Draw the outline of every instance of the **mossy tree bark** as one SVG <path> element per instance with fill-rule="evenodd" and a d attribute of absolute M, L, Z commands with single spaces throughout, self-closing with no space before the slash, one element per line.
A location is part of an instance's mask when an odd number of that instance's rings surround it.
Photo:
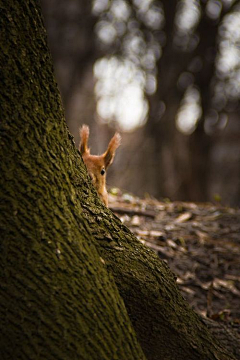
<path fill-rule="evenodd" d="M 52 66 L 46 42 L 46 36 L 39 8 L 34 1 L 0 1 L 1 43 L 0 62 L 2 66 L 0 98 L 1 108 L 0 142 L 1 192 L 0 213 L 1 247 L 0 256 L 1 270 L 0 293 L 1 302 L 0 311 L 0 359 L 7 359 L 145 359 L 128 316 L 126 309 L 112 277 L 107 272 L 95 247 L 87 225 L 83 218 L 78 193 L 73 185 L 77 176 L 82 183 L 84 190 L 87 186 L 85 168 L 70 139 L 65 123 L 59 93 L 53 77 Z"/>
<path fill-rule="evenodd" d="M 0 313 L 0 339 L 1 359 L 127 359 L 144 359 L 143 349 L 147 359 L 234 359 L 212 337 L 204 323 L 190 308 L 180 294 L 173 275 L 165 263 L 160 261 L 155 254 L 140 243 L 110 210 L 105 208 L 96 195 L 79 154 L 65 125 L 59 94 L 53 78 L 51 61 L 46 43 L 46 36 L 39 10 L 35 1 L 27 0 L 19 2 L 0 0 L 1 62 L 4 66 L 1 70 L 0 104 L 1 108 L 0 139 L 1 206 L 0 219 L 1 243 L 0 259 L 1 267 L 0 296 L 1 300 Z"/>

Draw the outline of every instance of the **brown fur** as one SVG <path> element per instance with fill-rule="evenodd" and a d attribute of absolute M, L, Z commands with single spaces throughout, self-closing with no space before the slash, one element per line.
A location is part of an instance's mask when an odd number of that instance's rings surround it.
<path fill-rule="evenodd" d="M 119 147 L 121 141 L 121 137 L 119 133 L 116 133 L 110 141 L 107 149 L 105 153 L 101 155 L 91 155 L 88 147 L 89 129 L 88 125 L 83 125 L 80 129 L 80 138 L 81 138 L 79 146 L 79 150 L 81 153 L 84 162 L 92 179 L 94 185 L 100 197 L 106 206 L 108 206 L 108 196 L 106 188 L 106 171 L 113 161 L 115 154 L 116 149 Z"/>

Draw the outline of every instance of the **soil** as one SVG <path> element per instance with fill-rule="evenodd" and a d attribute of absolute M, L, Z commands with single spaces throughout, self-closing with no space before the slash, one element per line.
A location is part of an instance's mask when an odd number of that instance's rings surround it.
<path fill-rule="evenodd" d="M 222 322 L 234 328 L 240 336 L 240 209 L 225 207 L 220 204 L 178 202 L 160 201 L 150 198 L 140 199 L 129 194 L 121 193 L 118 189 L 113 189 L 109 196 L 109 206 L 120 218 L 125 225 L 129 227 L 139 240 L 158 254 L 159 258 L 167 262 L 169 266 L 176 275 L 178 284 L 182 294 L 195 311 L 218 322 Z"/>

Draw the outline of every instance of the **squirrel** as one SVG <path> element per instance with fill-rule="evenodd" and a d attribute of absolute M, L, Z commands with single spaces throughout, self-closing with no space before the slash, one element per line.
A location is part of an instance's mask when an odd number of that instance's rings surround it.
<path fill-rule="evenodd" d="M 109 143 L 106 151 L 101 155 L 90 155 L 90 148 L 88 148 L 89 128 L 87 125 L 83 125 L 79 130 L 80 134 L 80 139 L 79 150 L 82 156 L 84 162 L 87 168 L 88 172 L 92 179 L 93 184 L 97 191 L 99 196 L 105 205 L 108 206 L 108 194 L 106 188 L 106 171 L 113 161 L 115 154 L 116 150 L 119 146 L 121 142 L 121 137 L 119 133 L 115 133 L 115 134 L 112 138 Z"/>

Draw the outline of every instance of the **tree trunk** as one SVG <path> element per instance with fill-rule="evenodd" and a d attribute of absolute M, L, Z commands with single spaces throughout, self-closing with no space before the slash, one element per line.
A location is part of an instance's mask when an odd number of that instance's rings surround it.
<path fill-rule="evenodd" d="M 1 237 L 1 284 L 0 289 L 1 305 L 0 310 L 1 326 L 0 347 L 1 359 L 133 359 L 145 359 L 116 286 L 112 278 L 107 272 L 93 244 L 93 239 L 83 218 L 77 190 L 73 186 L 76 176 L 81 180 L 81 191 L 89 191 L 85 169 L 66 128 L 59 94 L 53 78 L 52 67 L 46 43 L 46 36 L 39 10 L 35 1 L 9 2 L 1 2 L 1 11 L 1 64 L 5 64 L 1 74 L 1 91 L 0 95 L 1 111 L 0 155 L 1 161 L 1 215 L 0 219 Z"/>
<path fill-rule="evenodd" d="M 193 312 L 180 294 L 173 275 L 166 264 L 160 261 L 154 253 L 140 243 L 112 212 L 104 207 L 92 186 L 80 156 L 65 125 L 59 94 L 53 78 L 52 67 L 46 43 L 46 36 L 39 10 L 35 1 L 24 1 L 17 3 L 11 0 L 1 3 L 1 44 L 0 61 L 5 65 L 1 73 L 0 103 L 1 107 L 0 144 L 1 198 L 0 207 L 1 249 L 0 253 L 1 273 L 0 339 L 1 359 L 127 359 L 145 359 L 138 342 L 139 340 L 147 359 L 207 359 L 234 359 L 214 339 L 198 315 Z M 133 326 L 137 334 L 137 342 Z"/>

